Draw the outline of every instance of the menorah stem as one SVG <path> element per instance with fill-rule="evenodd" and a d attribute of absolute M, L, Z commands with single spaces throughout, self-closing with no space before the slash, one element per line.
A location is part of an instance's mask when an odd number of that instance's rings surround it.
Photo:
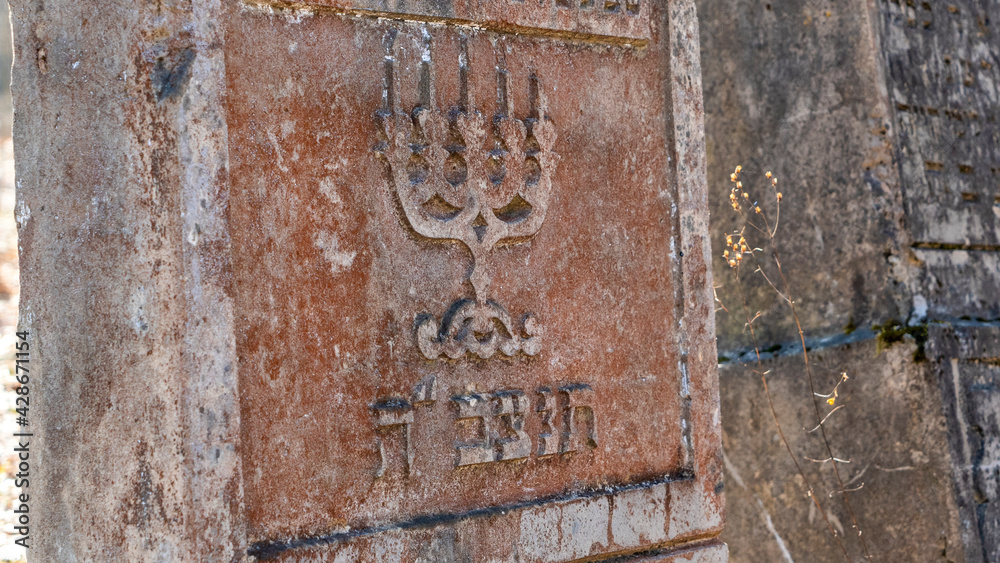
<path fill-rule="evenodd" d="M 473 270 L 469 279 L 473 286 L 477 302 L 482 304 L 486 302 L 488 289 L 492 280 L 492 277 L 485 264 L 485 260 L 475 254 L 478 254 L 473 250 Z"/>

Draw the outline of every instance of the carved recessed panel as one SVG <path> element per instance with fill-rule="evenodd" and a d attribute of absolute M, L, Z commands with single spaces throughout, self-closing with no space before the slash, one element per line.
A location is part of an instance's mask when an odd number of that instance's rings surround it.
<path fill-rule="evenodd" d="M 321 537 L 328 543 L 414 527 L 427 518 L 456 519 L 592 494 L 654 487 L 693 475 L 690 377 L 677 329 L 681 307 L 677 189 L 668 173 L 672 143 L 662 51 L 607 42 L 582 44 L 585 28 L 603 21 L 648 22 L 650 8 L 643 2 L 571 7 L 525 3 L 518 25 L 547 30 L 525 34 L 505 32 L 484 17 L 481 29 L 462 24 L 458 10 L 439 21 L 376 16 L 355 8 L 298 13 L 252 9 L 234 11 L 227 56 L 235 298 L 237 303 L 245 482 L 251 540 L 266 548 L 284 538 Z"/>

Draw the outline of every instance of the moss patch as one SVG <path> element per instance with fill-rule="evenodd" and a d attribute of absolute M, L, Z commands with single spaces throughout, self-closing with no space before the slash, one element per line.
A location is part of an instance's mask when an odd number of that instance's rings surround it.
<path fill-rule="evenodd" d="M 889 348 L 896 343 L 903 341 L 907 335 L 911 336 L 915 341 L 917 345 L 917 349 L 913 355 L 914 362 L 918 363 L 926 360 L 925 349 L 925 345 L 928 338 L 928 329 L 926 324 L 922 324 L 911 326 L 907 326 L 895 319 L 891 319 L 880 325 L 875 325 L 871 328 L 877 333 L 877 352 L 881 352 Z"/>

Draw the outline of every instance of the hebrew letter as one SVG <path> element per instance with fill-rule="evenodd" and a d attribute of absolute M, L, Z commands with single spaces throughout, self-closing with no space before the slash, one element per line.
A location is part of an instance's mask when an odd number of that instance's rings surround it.
<path fill-rule="evenodd" d="M 457 423 L 473 430 L 474 436 L 471 441 L 461 441 L 456 444 L 457 457 L 455 467 L 494 462 L 494 454 L 491 423 L 493 415 L 490 401 L 486 395 L 473 394 L 451 397 L 458 409 Z"/>
<path fill-rule="evenodd" d="M 538 446 L 536 454 L 539 457 L 545 457 L 559 453 L 559 436 L 555 429 L 553 417 L 556 411 L 555 399 L 556 399 L 550 388 L 543 387 L 538 389 L 539 400 L 537 410 L 541 418 L 541 430 L 539 434 Z"/>
<path fill-rule="evenodd" d="M 410 403 L 404 399 L 391 398 L 378 401 L 372 406 L 376 419 L 376 427 L 378 448 L 380 453 L 380 465 L 376 473 L 377 478 L 385 475 L 389 464 L 389 458 L 386 447 L 386 443 L 389 433 L 398 429 L 402 429 L 404 473 L 408 475 L 414 459 L 411 441 L 411 428 L 414 418 Z"/>
<path fill-rule="evenodd" d="M 560 452 L 565 453 L 576 451 L 585 447 L 592 449 L 597 447 L 597 438 L 595 414 L 593 408 L 594 390 L 587 384 L 572 384 L 560 388 L 560 392 L 563 396 L 563 433 Z"/>
<path fill-rule="evenodd" d="M 436 377 L 430 376 L 419 383 L 415 387 L 412 394 L 411 399 L 413 406 L 431 405 L 436 401 L 437 393 Z"/>
<path fill-rule="evenodd" d="M 502 430 L 496 442 L 497 461 L 511 460 L 527 458 L 531 452 L 531 439 L 524 430 L 524 414 L 529 408 L 529 401 L 522 390 L 511 390 L 509 391 L 501 391 L 494 394 L 496 405 L 495 412 Z"/>

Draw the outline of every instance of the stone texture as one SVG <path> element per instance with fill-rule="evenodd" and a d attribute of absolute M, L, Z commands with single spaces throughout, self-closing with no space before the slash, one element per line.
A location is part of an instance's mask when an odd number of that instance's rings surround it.
<path fill-rule="evenodd" d="M 890 106 L 895 119 L 897 163 L 904 179 L 903 200 L 911 242 L 920 268 L 921 283 L 913 294 L 926 297 L 929 317 L 939 319 L 976 318 L 997 319 L 1000 315 L 1000 265 L 996 256 L 1000 248 L 1000 183 L 1000 129 L 997 124 L 1000 108 L 996 90 L 1000 82 L 1000 48 L 995 29 L 1000 13 L 1000 5 L 993 1 L 965 0 L 945 4 L 893 2 L 879 2 L 876 24 L 880 31 Z"/>
<path fill-rule="evenodd" d="M 928 348 L 930 357 L 936 359 L 935 368 L 943 400 L 943 409 L 948 421 L 948 441 L 958 484 L 957 493 L 958 514 L 961 518 L 963 539 L 970 560 L 993 561 L 1000 557 L 1000 501 L 998 466 L 1000 447 L 1000 427 L 997 416 L 1000 405 L 1000 326 L 968 323 L 959 323 L 955 326 L 945 325 L 932 326 Z"/>
<path fill-rule="evenodd" d="M 648 561 L 661 561 L 671 563 L 689 562 L 694 563 L 712 563 L 728 561 L 728 550 L 726 544 L 709 544 L 709 545 L 687 549 L 673 555 L 653 556 L 648 559 Z"/>
<path fill-rule="evenodd" d="M 765 172 L 770 170 L 778 177 L 783 198 L 778 238 L 783 264 L 796 292 L 800 315 L 808 337 L 839 333 L 850 324 L 864 328 L 889 316 L 904 316 L 910 311 L 904 290 L 900 296 L 893 290 L 907 278 L 893 269 L 896 263 L 908 264 L 898 173 L 894 160 L 893 127 L 884 81 L 879 79 L 878 41 L 866 2 L 858 0 L 835 8 L 825 1 L 801 0 L 768 3 L 703 0 L 698 3 L 702 26 L 708 167 L 717 291 L 728 307 L 738 306 L 734 282 L 718 248 L 726 233 L 739 228 L 738 218 L 729 205 L 730 175 L 737 164 L 744 166 L 745 184 L 764 200 Z M 786 306 L 759 276 L 748 276 L 747 292 L 751 308 L 764 314 L 757 326 L 760 339 L 770 343 L 791 340 L 796 329 Z M 719 349 L 728 350 L 747 346 L 742 315 L 718 315 Z"/>
<path fill-rule="evenodd" d="M 227 560 L 238 556 L 242 543 L 240 458 L 236 450 L 239 417 L 229 264 L 223 56 L 218 2 L 199 1 L 188 4 L 137 5 L 123 2 L 21 2 L 11 6 L 15 38 L 14 129 L 22 292 L 19 329 L 31 332 L 33 350 L 34 476 L 30 487 L 33 515 L 32 560 Z M 200 244 L 186 242 L 199 232 Z"/>
<path fill-rule="evenodd" d="M 237 308 L 245 443 L 252 529 L 264 538 L 314 532 L 336 514 L 346 523 L 406 519 L 425 513 L 468 511 L 486 502 L 501 505 L 562 493 L 568 481 L 588 484 L 627 483 L 639 476 L 673 473 L 683 466 L 682 400 L 674 374 L 681 359 L 661 336 L 679 321 L 670 291 L 673 263 L 647 264 L 646 253 L 670 257 L 671 231 L 648 228 L 669 217 L 672 198 L 655 190 L 610 190 L 618 163 L 633 161 L 636 182 L 653 184 L 668 155 L 650 148 L 665 145 L 663 115 L 638 121 L 628 134 L 621 126 L 625 105 L 655 106 L 660 75 L 639 70 L 655 66 L 659 57 L 611 59 L 599 51 L 574 53 L 572 68 L 557 44 L 467 36 L 469 104 L 490 117 L 496 112 L 496 57 L 505 56 L 512 116 L 530 115 L 528 76 L 537 72 L 561 160 L 540 158 L 543 177 L 553 168 L 551 196 L 527 201 L 546 211 L 542 225 L 526 244 L 476 249 L 473 266 L 465 244 L 440 244 L 432 222 L 425 237 L 415 237 L 372 150 L 379 140 L 372 113 L 381 105 L 385 35 L 394 32 L 395 84 L 404 116 L 397 130 L 408 127 L 410 109 L 417 103 L 423 28 L 320 16 L 297 22 L 251 13 L 235 15 L 228 47 L 233 224 L 255 226 L 235 229 L 233 266 Z M 594 417 L 629 406 L 614 422 L 599 421 L 597 449 L 561 463 L 528 460 L 536 451 L 510 455 L 528 462 L 455 470 L 453 397 L 469 396 L 469 427 L 479 426 L 480 406 L 492 411 L 490 394 L 509 389 L 526 393 L 521 411 L 528 437 L 547 432 L 530 412 L 541 406 L 535 390 L 547 386 L 555 409 L 561 384 L 592 385 Z M 537 355 L 462 351 L 468 344 L 445 340 L 441 357 L 429 358 L 421 346 L 436 347 L 413 334 L 422 313 L 443 324 L 445 312 L 464 297 L 495 301 L 509 312 L 515 339 L 520 335 L 523 315 L 532 314 L 541 328 Z M 444 114 L 459 101 L 460 33 L 440 30 L 431 42 L 432 86 Z M 385 398 L 416 402 L 402 444 L 388 428 L 383 437 L 369 423 L 372 403 Z M 471 128 L 464 132 L 469 181 L 456 187 L 452 206 L 463 206 L 462 188 L 475 181 L 478 158 Z M 492 270 L 492 284 L 468 291 L 470 265 L 473 285 L 479 272 Z M 416 385 L 433 381 L 437 396 L 412 400 Z M 627 76 L 643 78 L 637 82 L 601 79 L 626 64 Z M 380 439 L 387 459 L 402 449 L 414 458 L 411 463 L 380 459 Z M 488 205 L 499 210 L 518 192 L 498 194 Z M 339 455 L 358 460 L 348 468 L 331 464 Z M 523 174 L 511 163 L 508 177 L 523 186 Z M 631 210 L 626 217 L 615 214 L 611 201 Z M 650 145 L 641 161 L 630 147 Z M 589 185 L 601 188 L 583 191 L 558 188 Z M 571 165 L 575 155 L 595 166 Z M 302 461 L 293 465 L 280 461 L 291 454 Z M 621 466 L 621 455 L 643 461 Z M 309 446 L 320 431 L 324 446 Z M 451 353 L 480 358 L 448 360 Z M 601 86 L 574 88 L 577 80 Z M 259 49 L 261 44 L 280 46 L 281 51 Z M 412 152 L 404 146 L 403 171 Z M 375 470 L 386 473 L 372 484 Z M 587 322 L 596 313 L 603 322 Z"/>
<path fill-rule="evenodd" d="M 941 394 L 932 362 L 913 362 L 916 345 L 911 339 L 878 354 L 874 338 L 815 351 L 810 358 L 817 387 L 827 394 L 845 371 L 851 378 L 840 387 L 839 410 L 825 423 L 836 455 L 850 462 L 840 465 L 841 476 L 849 489 L 852 506 L 875 560 L 952 561 L 976 560 L 967 556 L 961 519 L 954 494 L 956 484 L 948 438 L 948 423 L 941 406 Z M 778 435 L 759 376 L 743 366 L 733 364 L 720 371 L 723 388 L 723 437 L 726 454 L 726 485 L 730 520 L 736 523 L 723 534 L 735 561 L 844 561 L 844 556 L 808 496 L 806 485 L 796 471 Z M 815 426 L 809 387 L 800 356 L 790 355 L 767 360 L 764 365 L 779 421 L 817 495 L 854 560 L 863 552 L 839 493 L 830 465 L 806 460 L 827 458 L 817 433 L 808 431 Z M 823 403 L 825 413 L 833 408 Z"/>
<path fill-rule="evenodd" d="M 720 444 L 697 25 L 693 2 L 513 3 L 219 2 L 91 3 L 50 1 L 15 5 L 18 206 L 24 285 L 20 328 L 31 331 L 39 417 L 34 556 L 42 560 L 569 561 L 595 557 L 724 562 Z"/>
<path fill-rule="evenodd" d="M 635 549 L 721 528 L 717 496 L 707 481 L 644 538 L 637 533 L 608 537 L 614 495 L 555 505 L 540 499 L 573 497 L 582 490 L 654 487 L 713 464 L 690 449 L 698 426 L 687 390 L 690 359 L 711 364 L 708 348 L 663 337 L 704 306 L 705 271 L 680 256 L 683 246 L 700 256 L 708 240 L 686 234 L 698 218 L 697 201 L 668 187 L 701 169 L 696 89 L 685 99 L 666 91 L 672 70 L 696 77 L 696 60 L 670 59 L 666 36 L 648 31 L 666 6 L 643 3 L 637 15 L 598 13 L 582 22 L 632 18 L 632 32 L 641 50 L 601 36 L 583 35 L 581 26 L 548 20 L 549 8 L 517 9 L 513 19 L 537 27 L 538 38 L 500 33 L 487 5 L 452 12 L 423 4 L 411 10 L 431 18 L 482 18 L 486 30 L 341 16 L 340 5 L 302 9 L 273 3 L 231 13 L 227 50 L 234 224 L 234 255 L 241 382 L 249 537 L 256 554 L 280 553 L 315 544 L 330 554 L 387 549 L 383 536 L 398 528 L 403 560 L 420 559 L 427 532 L 412 529 L 421 520 L 463 521 L 481 511 L 495 512 L 491 526 L 512 542 L 482 547 L 491 558 L 557 562 Z M 456 558 L 483 559 L 449 525 L 430 541 Z M 498 141 L 505 147 L 507 176 L 490 180 L 489 153 Z M 621 527 L 655 527 L 641 511 L 617 512 Z M 516 198 L 527 204 L 524 219 L 504 220 L 501 210 Z M 682 22 L 692 14 L 676 4 L 676 34 L 692 33 Z M 684 131 L 675 153 L 670 149 L 672 126 Z M 555 26 L 569 41 L 553 41 L 548 26 Z M 465 430 L 455 443 L 456 419 Z M 686 489 L 671 483 L 671 496 Z"/>
<path fill-rule="evenodd" d="M 838 452 L 852 460 L 847 472 L 865 486 L 850 495 L 876 559 L 993 561 L 997 558 L 989 440 L 998 432 L 991 421 L 994 350 L 970 351 L 993 338 L 1000 299 L 997 229 L 997 124 L 998 4 L 992 1 L 918 2 L 903 0 L 854 1 L 835 5 L 811 0 L 769 3 L 700 1 L 713 240 L 719 241 L 738 224 L 727 204 L 733 167 L 743 164 L 745 179 L 773 169 L 784 197 L 777 245 L 813 355 L 825 358 L 824 378 L 845 371 L 852 377 L 843 387 L 851 398 L 828 422 Z M 734 560 L 844 560 L 824 524 L 813 515 L 788 454 L 781 450 L 751 361 L 743 315 L 718 314 L 720 356 L 742 362 L 725 368 L 722 390 L 731 516 L 727 534 Z M 762 313 L 756 324 L 780 418 L 797 452 L 816 448 L 804 433 L 816 424 L 807 388 L 802 387 L 801 346 L 788 308 L 760 276 L 747 283 L 749 310 Z M 897 348 L 875 356 L 877 334 L 867 328 L 894 319 L 904 322 L 927 358 L 909 362 Z M 739 312 L 740 303 L 729 268 L 716 256 L 718 295 L 731 311 Z M 842 501 L 829 500 L 840 525 L 846 525 Z M 861 557 L 861 549 L 848 528 L 850 557 Z M 830 475 L 817 475 L 816 481 L 832 488 Z M 881 458 L 902 455 L 896 467 Z M 881 337 L 901 336 L 882 329 Z M 912 467 L 894 472 L 877 468 Z"/>

